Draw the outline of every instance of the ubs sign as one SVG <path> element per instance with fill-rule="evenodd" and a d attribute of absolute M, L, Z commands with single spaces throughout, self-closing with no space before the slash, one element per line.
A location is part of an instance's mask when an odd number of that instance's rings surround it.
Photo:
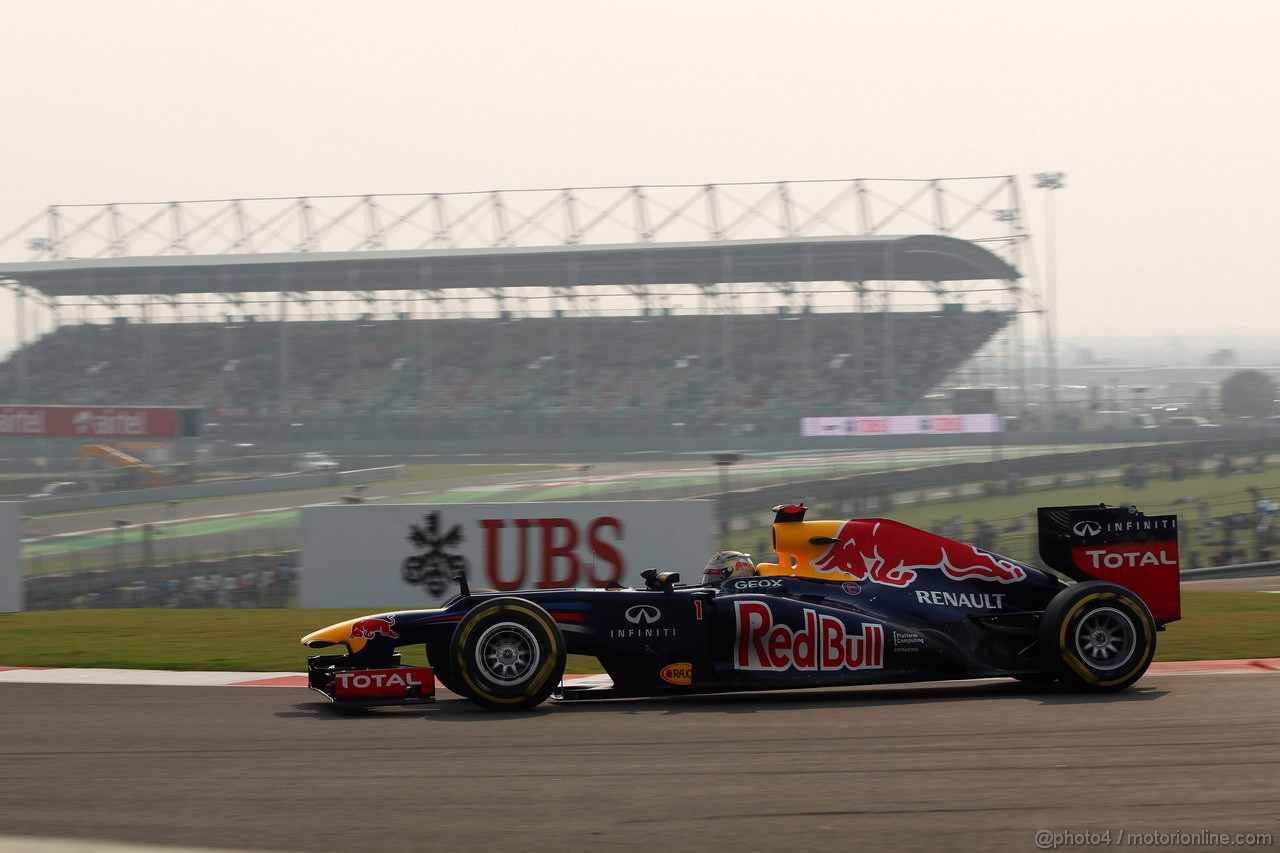
<path fill-rule="evenodd" d="M 457 593 L 455 574 L 464 572 L 471 587 L 502 591 L 643 584 L 640 572 L 648 567 L 679 571 L 694 584 L 711 549 L 711 503 L 696 501 L 588 501 L 442 505 L 352 505 L 304 508 L 301 607 L 402 608 L 425 597 L 435 604 Z"/>

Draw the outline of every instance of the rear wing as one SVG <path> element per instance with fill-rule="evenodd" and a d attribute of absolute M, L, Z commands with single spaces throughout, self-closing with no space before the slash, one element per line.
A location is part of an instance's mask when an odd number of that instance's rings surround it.
<path fill-rule="evenodd" d="M 1080 581 L 1096 579 L 1112 582 L 1130 589 L 1146 603 L 1157 623 L 1162 624 L 1181 619 L 1177 515 L 1147 516 L 1132 507 L 1124 508 L 1101 505 L 1038 508 L 1038 535 L 1040 556 L 1046 565 L 1067 577 Z"/>

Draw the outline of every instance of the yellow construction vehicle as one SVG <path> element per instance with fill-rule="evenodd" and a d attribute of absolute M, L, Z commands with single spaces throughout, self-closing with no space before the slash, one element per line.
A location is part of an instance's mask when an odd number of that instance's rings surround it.
<path fill-rule="evenodd" d="M 117 488 L 125 488 L 145 486 L 161 486 L 167 482 L 167 477 L 162 470 L 135 457 L 109 446 L 92 444 L 81 448 L 76 457 L 82 470 L 87 468 L 94 459 L 101 460 L 120 468 L 122 476 L 117 482 Z"/>

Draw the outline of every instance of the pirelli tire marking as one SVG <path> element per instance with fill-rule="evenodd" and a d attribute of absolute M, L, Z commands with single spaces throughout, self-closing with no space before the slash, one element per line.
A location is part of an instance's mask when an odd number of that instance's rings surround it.
<path fill-rule="evenodd" d="M 485 603 L 470 611 L 460 624 L 453 638 L 449 657 L 454 669 L 453 676 L 460 678 L 468 698 L 491 710 L 522 710 L 536 706 L 548 697 L 563 673 L 566 657 L 562 634 L 553 619 L 539 606 L 523 599 L 500 599 Z"/>
<path fill-rule="evenodd" d="M 1046 652 L 1054 656 L 1058 675 L 1066 685 L 1078 690 L 1103 691 L 1123 689 L 1138 680 L 1150 664 L 1155 652 L 1155 630 L 1154 621 L 1144 603 L 1128 590 L 1112 584 L 1088 582 L 1065 590 L 1046 610 L 1044 618 L 1051 623 L 1053 647 Z M 1050 635 L 1042 629 L 1042 640 Z"/>

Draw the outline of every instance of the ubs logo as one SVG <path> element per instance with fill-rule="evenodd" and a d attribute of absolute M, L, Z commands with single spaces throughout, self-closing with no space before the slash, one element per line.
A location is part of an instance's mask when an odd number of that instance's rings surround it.
<path fill-rule="evenodd" d="M 439 597 L 444 594 L 449 578 L 459 572 L 465 574 L 469 573 L 469 562 L 463 555 L 451 552 L 458 548 L 465 538 L 461 525 L 456 524 L 444 531 L 439 512 L 432 512 L 424 516 L 424 525 L 410 525 L 409 541 L 424 553 L 405 558 L 402 564 L 402 578 L 407 583 L 422 586 L 431 597 Z"/>
<path fill-rule="evenodd" d="M 1088 537 L 1100 535 L 1102 528 L 1098 522 L 1085 520 L 1078 522 L 1073 526 L 1072 531 L 1075 535 L 1082 537 Z"/>
<path fill-rule="evenodd" d="M 652 624 L 658 622 L 661 617 L 661 611 L 656 607 L 649 605 L 637 605 L 626 610 L 624 615 L 627 621 L 633 624 Z"/>

